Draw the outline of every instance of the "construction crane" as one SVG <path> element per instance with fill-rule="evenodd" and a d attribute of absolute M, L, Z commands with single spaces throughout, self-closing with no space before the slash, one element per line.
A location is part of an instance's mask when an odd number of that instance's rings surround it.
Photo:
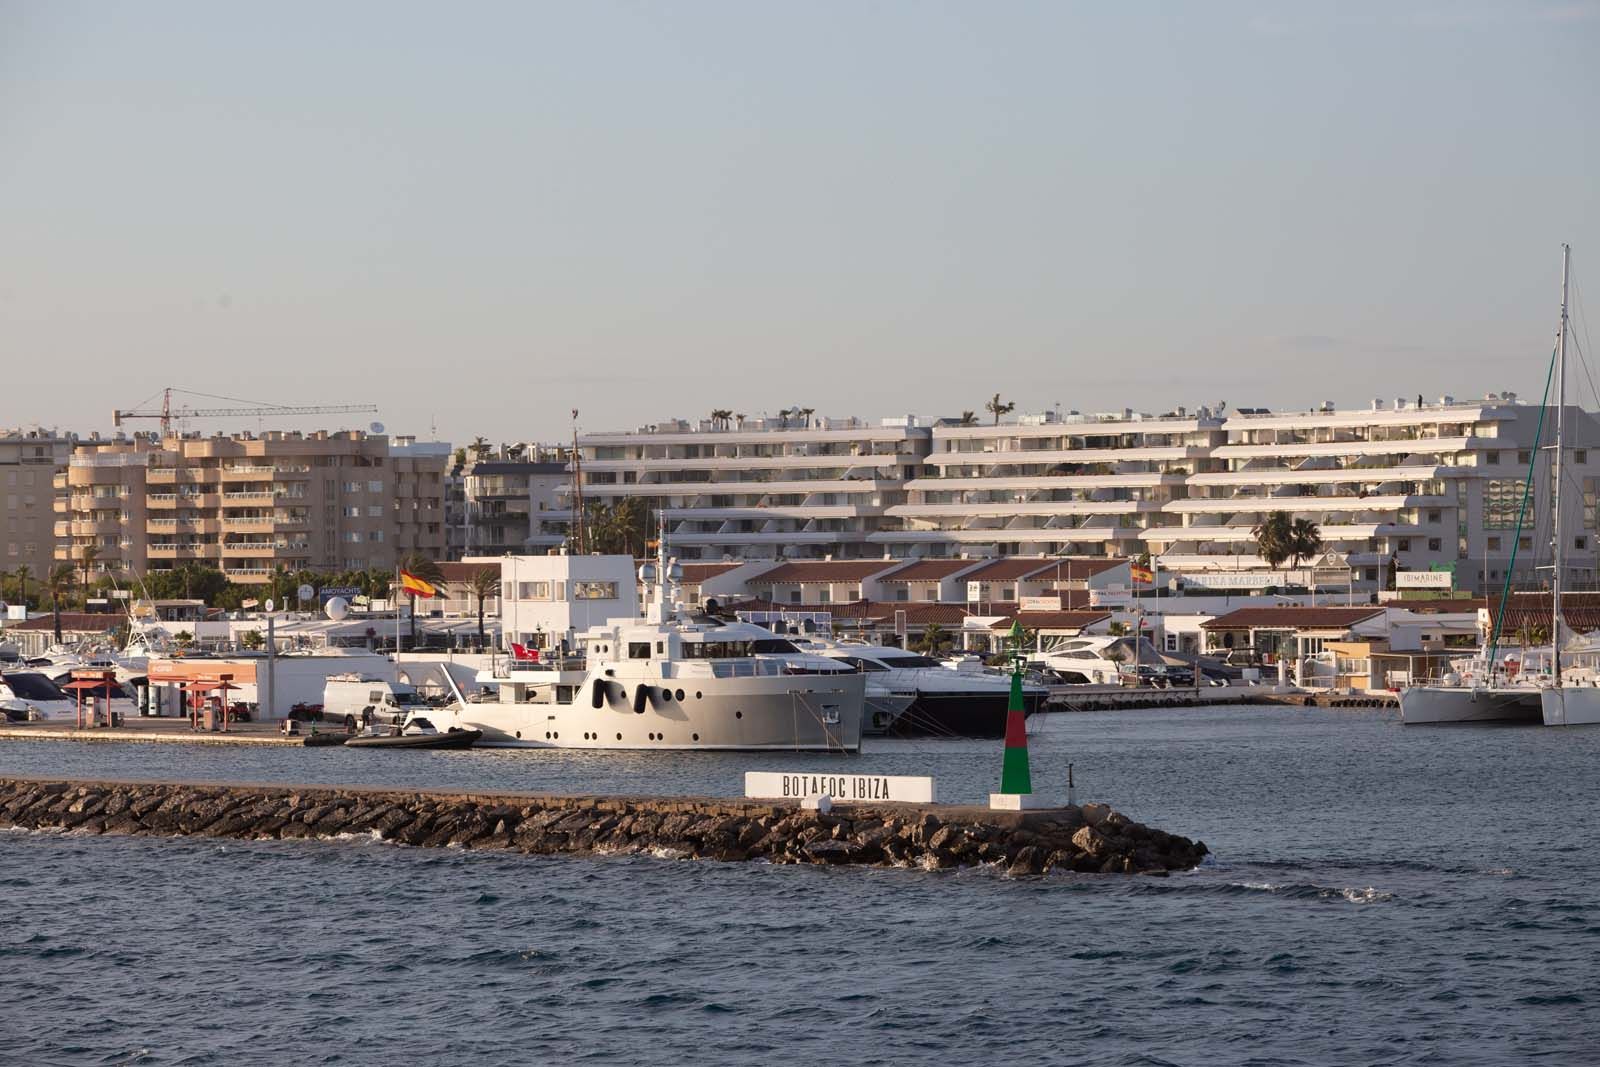
<path fill-rule="evenodd" d="M 162 391 L 162 402 L 159 410 L 118 409 L 113 411 L 113 425 L 118 428 L 128 419 L 155 419 L 159 421 L 163 437 L 170 433 L 173 420 L 196 418 L 265 417 L 349 413 L 377 413 L 378 407 L 371 405 L 303 405 L 295 406 L 260 404 L 229 397 L 216 396 L 168 387 Z M 173 392 L 209 399 L 229 401 L 247 406 L 218 408 L 172 407 Z"/>

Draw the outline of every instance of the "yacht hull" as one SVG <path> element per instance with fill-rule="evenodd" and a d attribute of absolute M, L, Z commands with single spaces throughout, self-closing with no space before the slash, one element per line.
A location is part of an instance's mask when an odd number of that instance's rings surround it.
<path fill-rule="evenodd" d="M 812 676 L 765 676 L 716 680 L 714 689 L 693 690 L 696 679 L 673 679 L 672 699 L 663 698 L 659 689 L 635 700 L 637 681 L 617 686 L 626 699 L 603 698 L 595 708 L 591 683 L 584 685 L 574 703 L 472 703 L 428 714 L 438 728 L 481 729 L 483 736 L 476 747 L 564 748 L 616 750 L 858 751 L 861 741 L 865 678 L 856 673 Z"/>
<path fill-rule="evenodd" d="M 1541 691 L 1542 722 L 1547 726 L 1600 725 L 1600 688 L 1592 686 L 1569 686 L 1553 687 Z"/>
<path fill-rule="evenodd" d="M 909 708 L 890 725 L 888 734 L 897 737 L 938 737 L 999 738 L 1004 736 L 1007 710 L 1009 706 L 1009 691 L 956 691 L 941 693 L 920 692 Z M 1025 713 L 1030 716 L 1040 710 L 1047 694 L 1035 691 L 1024 694 Z"/>
<path fill-rule="evenodd" d="M 1402 721 L 1408 725 L 1458 723 L 1521 722 L 1534 723 L 1541 721 L 1541 690 L 1530 688 L 1418 687 L 1403 689 L 1400 698 Z"/>

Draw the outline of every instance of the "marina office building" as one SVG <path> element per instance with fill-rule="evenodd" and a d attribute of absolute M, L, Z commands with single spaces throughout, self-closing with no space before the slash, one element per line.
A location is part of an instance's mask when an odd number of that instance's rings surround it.
<path fill-rule="evenodd" d="M 274 431 L 256 435 L 143 434 L 79 440 L 65 471 L 57 476 L 55 560 L 81 563 L 85 546 L 94 546 L 93 571 L 112 575 L 167 570 L 189 560 L 217 567 L 235 582 L 267 582 L 274 568 L 340 570 L 395 567 L 397 560 L 413 552 L 444 559 L 443 477 L 449 446 L 353 431 L 303 433 Z"/>
<path fill-rule="evenodd" d="M 1318 580 L 1361 593 L 1386 585 L 1389 571 L 1453 570 L 1457 590 L 1497 589 L 1517 549 L 1517 582 L 1532 582 L 1549 559 L 1551 463 L 1534 455 L 1541 408 L 1493 393 L 1480 401 L 1396 399 L 1342 411 L 1327 403 L 1306 411 L 1180 409 L 1166 414 L 1047 412 L 993 425 L 911 416 L 880 420 L 803 417 L 663 422 L 629 432 L 589 433 L 579 438 L 584 497 L 605 502 L 635 494 L 664 509 L 674 551 L 689 560 L 1047 556 L 1155 556 L 1162 575 L 1202 587 L 1243 589 L 1280 584 L 1256 555 L 1253 529 L 1273 510 L 1316 522 L 1324 540 Z M 1600 451 L 1572 446 L 1566 458 L 1563 510 L 1569 585 L 1594 584 Z M 1600 443 L 1595 415 L 1569 408 L 1569 441 Z M 1519 544 L 1514 531 L 1531 460 L 1535 487 Z"/>

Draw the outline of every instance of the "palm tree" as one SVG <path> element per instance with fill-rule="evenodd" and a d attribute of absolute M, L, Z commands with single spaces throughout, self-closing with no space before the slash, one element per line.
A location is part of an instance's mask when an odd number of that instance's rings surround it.
<path fill-rule="evenodd" d="M 1317 524 L 1310 519 L 1298 518 L 1291 523 L 1288 534 L 1288 545 L 1291 565 L 1296 567 L 1321 551 L 1323 547 L 1323 541 Z"/>
<path fill-rule="evenodd" d="M 1257 554 L 1274 570 L 1293 555 L 1292 538 L 1293 524 L 1287 512 L 1275 511 L 1270 513 L 1251 531 L 1256 541 Z"/>
<path fill-rule="evenodd" d="M 92 581 L 91 570 L 94 563 L 98 558 L 100 553 L 99 546 L 92 544 L 81 545 L 79 552 L 83 575 L 82 585 L 85 597 L 87 598 Z"/>
<path fill-rule="evenodd" d="M 959 419 L 959 425 L 964 426 L 971 426 L 975 425 L 977 421 L 977 417 L 974 411 L 970 410 L 963 410 Z"/>
<path fill-rule="evenodd" d="M 437 562 L 430 558 L 419 553 L 413 552 L 402 557 L 398 564 L 400 570 L 435 586 L 443 582 L 443 574 Z M 411 644 L 415 648 L 416 640 L 416 595 L 409 595 L 410 607 L 410 632 Z"/>
<path fill-rule="evenodd" d="M 15 574 L 18 585 L 18 600 L 26 607 L 27 603 L 28 583 L 31 573 L 31 568 L 26 564 L 22 564 L 17 567 Z"/>
<path fill-rule="evenodd" d="M 937 655 L 942 647 L 952 642 L 940 624 L 934 623 L 928 623 L 923 631 L 922 645 L 927 652 L 932 655 Z"/>
<path fill-rule="evenodd" d="M 742 430 L 743 425 L 748 415 L 740 413 L 733 416 L 736 421 L 738 428 Z"/>
<path fill-rule="evenodd" d="M 993 414 L 994 425 L 998 425 L 1001 417 L 1013 411 L 1016 406 L 1014 402 L 1002 402 L 1001 394 L 996 393 L 985 406 L 985 410 Z"/>
<path fill-rule="evenodd" d="M 62 601 L 71 591 L 76 580 L 76 568 L 71 562 L 64 562 L 56 565 L 48 572 L 44 580 L 45 590 L 51 598 L 54 623 L 53 629 L 55 642 L 59 645 L 63 640 L 60 614 Z"/>
<path fill-rule="evenodd" d="M 814 408 L 796 408 L 797 412 L 805 421 L 805 426 L 809 427 L 811 418 L 815 410 Z"/>
<path fill-rule="evenodd" d="M 710 419 L 715 429 L 728 429 L 728 420 L 733 416 L 733 412 L 729 409 L 713 409 L 710 414 Z"/>
<path fill-rule="evenodd" d="M 477 601 L 477 615 L 479 644 L 480 650 L 485 644 L 485 602 L 487 597 L 498 593 L 499 585 L 499 572 L 497 568 L 485 567 L 474 570 L 468 577 L 467 588 Z"/>
<path fill-rule="evenodd" d="M 481 436 L 477 436 L 469 447 L 476 459 L 480 461 L 491 451 L 491 447 L 487 439 Z"/>

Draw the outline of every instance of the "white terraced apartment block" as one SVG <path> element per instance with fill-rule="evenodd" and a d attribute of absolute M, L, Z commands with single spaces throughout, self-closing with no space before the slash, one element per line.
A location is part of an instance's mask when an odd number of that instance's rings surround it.
<path fill-rule="evenodd" d="M 1454 566 L 1460 590 L 1499 589 L 1515 548 L 1517 580 L 1522 585 L 1547 575 L 1550 558 L 1550 452 L 1534 457 L 1541 409 L 1506 394 L 1477 402 L 1397 400 L 1359 409 L 1182 411 L 1162 415 L 1050 413 L 998 424 L 961 425 L 950 419 L 904 418 L 874 425 L 858 419 L 748 420 L 743 425 L 673 422 L 633 432 L 581 436 L 584 492 L 590 500 L 640 494 L 665 507 L 672 549 L 687 559 L 1154 554 L 1164 578 L 1264 572 L 1252 530 L 1273 510 L 1316 522 L 1326 545 L 1318 563 L 1360 592 L 1385 585 L 1388 571 Z M 1591 413 L 1569 408 L 1563 518 L 1569 583 L 1581 586 L 1595 577 L 1596 489 L 1600 474 L 1600 424 Z M 1531 459 L 1535 483 L 1519 545 L 1514 530 Z M 1550 410 L 1542 438 L 1548 443 L 1555 413 Z"/>
<path fill-rule="evenodd" d="M 860 420 L 789 417 L 715 423 L 672 421 L 630 432 L 584 434 L 579 438 L 585 502 L 612 503 L 623 496 L 644 496 L 666 509 L 671 545 L 681 557 L 692 559 L 804 557 L 882 557 L 885 551 L 874 539 L 884 527 L 887 510 L 906 501 L 905 484 L 917 475 L 930 446 L 930 422 L 907 418 L 874 425 Z"/>

